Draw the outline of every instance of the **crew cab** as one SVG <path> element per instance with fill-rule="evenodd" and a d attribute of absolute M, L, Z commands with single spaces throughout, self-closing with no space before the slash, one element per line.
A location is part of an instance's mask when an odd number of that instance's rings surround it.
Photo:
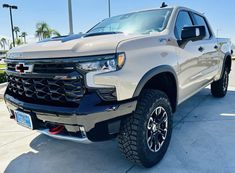
<path fill-rule="evenodd" d="M 113 17 L 103 20 L 84 34 L 72 35 L 46 39 L 33 44 L 23 45 L 10 50 L 6 58 L 8 85 L 5 95 L 5 101 L 12 119 L 15 119 L 17 123 L 33 130 L 37 130 L 42 133 L 55 138 L 83 143 L 103 141 L 117 137 L 119 142 L 120 149 L 126 158 L 145 167 L 151 167 L 160 161 L 166 152 L 171 139 L 172 129 L 172 116 L 177 110 L 177 106 L 194 95 L 206 86 L 211 85 L 211 94 L 216 97 L 224 97 L 227 92 L 231 62 L 231 43 L 229 39 L 221 38 L 216 38 L 214 33 L 207 19 L 203 14 L 184 7 L 169 7 L 163 6 L 162 8 L 139 11 Z"/>

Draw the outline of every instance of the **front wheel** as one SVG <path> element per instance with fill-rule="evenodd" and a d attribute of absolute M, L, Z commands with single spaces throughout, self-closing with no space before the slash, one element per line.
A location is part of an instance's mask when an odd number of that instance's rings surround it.
<path fill-rule="evenodd" d="M 129 117 L 122 121 L 121 129 L 120 133 L 118 137 L 120 150 L 126 158 L 138 164 L 142 165 L 146 167 L 151 167 L 158 163 L 162 159 L 166 152 L 170 142 L 172 130 L 172 110 L 169 101 L 168 97 L 163 92 L 156 90 L 145 90 L 141 95 L 137 105 L 136 111 Z"/>
<path fill-rule="evenodd" d="M 211 84 L 211 92 L 214 97 L 218 97 L 219 98 L 224 97 L 227 93 L 228 86 L 229 82 L 229 68 L 227 67 L 225 67 L 222 77 L 220 80 L 216 81 Z"/>

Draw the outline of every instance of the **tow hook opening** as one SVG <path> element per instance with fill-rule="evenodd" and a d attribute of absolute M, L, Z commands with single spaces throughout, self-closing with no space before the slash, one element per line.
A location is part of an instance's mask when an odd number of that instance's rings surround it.
<path fill-rule="evenodd" d="M 79 130 L 76 132 L 69 132 L 67 128 L 66 129 L 67 125 L 61 125 L 57 124 L 59 125 L 53 125 L 53 126 L 41 129 L 39 129 L 39 133 L 40 131 L 41 133 L 54 138 L 64 140 L 76 142 L 88 144 L 92 142 L 87 138 L 86 134 L 85 129 L 83 126 L 79 126 Z"/>
<path fill-rule="evenodd" d="M 49 133 L 53 135 L 56 135 L 61 133 L 65 128 L 64 126 L 60 125 L 61 126 L 57 126 L 49 129 Z"/>
<path fill-rule="evenodd" d="M 87 137 L 86 135 L 85 128 L 82 126 L 78 126 L 76 127 L 75 125 L 74 129 L 77 129 L 72 132 L 73 131 L 69 131 L 71 130 L 70 126 L 62 124 L 52 124 L 47 122 L 46 127 L 46 128 L 48 131 L 48 132 L 51 136 L 55 136 L 59 135 L 66 136 L 82 138 L 86 138 Z"/>

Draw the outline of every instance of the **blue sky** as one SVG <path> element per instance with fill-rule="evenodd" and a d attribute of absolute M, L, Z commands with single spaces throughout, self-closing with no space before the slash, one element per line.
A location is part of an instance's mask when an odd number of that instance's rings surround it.
<path fill-rule="evenodd" d="M 62 34 L 66 34 L 69 32 L 68 25 L 67 0 L 0 0 L 0 6 L 4 3 L 14 4 L 18 6 L 19 9 L 13 12 L 14 18 L 14 25 L 19 27 L 23 31 L 27 32 L 29 36 L 27 37 L 33 37 L 35 33 L 35 26 L 37 22 L 46 21 L 50 27 L 57 30 Z M 230 37 L 235 44 L 235 21 L 234 17 L 235 1 L 229 0 L 231 1 L 199 0 L 166 0 L 167 4 L 172 5 L 177 5 L 186 6 L 201 12 L 205 13 L 209 20 L 216 34 L 219 30 L 219 37 Z M 77 33 L 82 31 L 84 32 L 101 20 L 108 17 L 107 0 L 73 0 L 74 31 Z M 158 0 L 111 0 L 112 11 L 112 15 L 116 15 L 142 9 L 159 7 L 162 1 Z M 10 28 L 9 11 L 6 9 L 0 8 L 0 36 L 11 37 Z"/>

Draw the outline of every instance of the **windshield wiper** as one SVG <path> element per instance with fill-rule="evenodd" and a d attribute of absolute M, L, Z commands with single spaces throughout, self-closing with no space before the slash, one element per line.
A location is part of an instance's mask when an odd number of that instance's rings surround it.
<path fill-rule="evenodd" d="M 99 32 L 95 33 L 88 33 L 83 36 L 84 37 L 90 37 L 95 36 L 106 35 L 117 34 L 124 33 L 122 32 Z"/>

